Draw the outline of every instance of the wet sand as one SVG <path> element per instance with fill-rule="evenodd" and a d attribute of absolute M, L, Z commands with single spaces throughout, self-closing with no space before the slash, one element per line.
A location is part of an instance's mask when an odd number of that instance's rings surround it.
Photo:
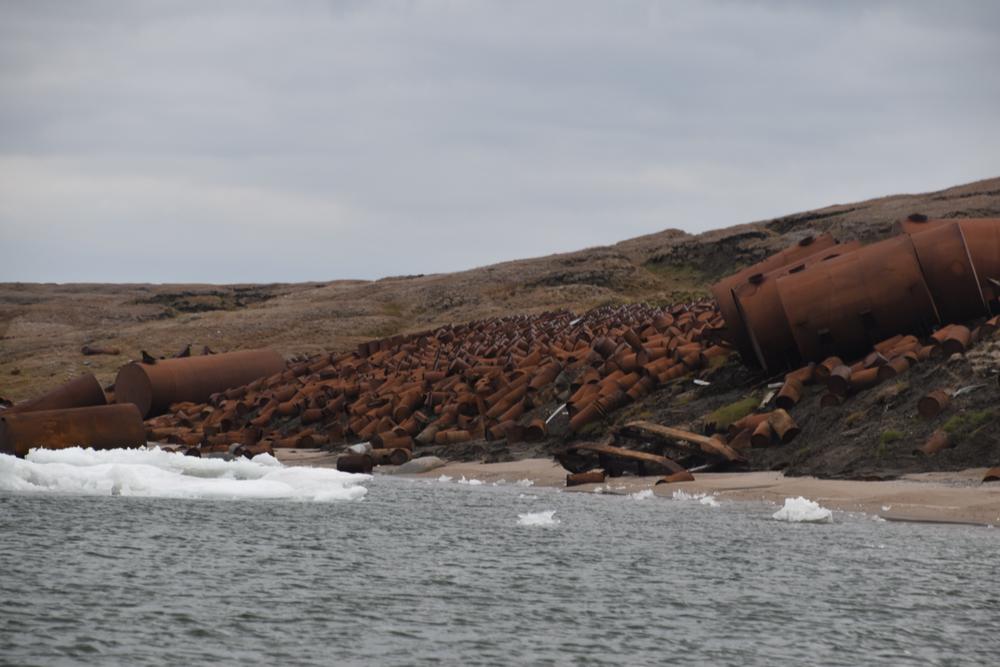
<path fill-rule="evenodd" d="M 590 484 L 567 488 L 567 492 L 593 493 L 599 487 L 603 493 L 628 494 L 651 488 L 655 495 L 669 497 L 678 489 L 690 494 L 705 493 L 715 495 L 719 501 L 763 501 L 781 505 L 785 498 L 803 496 L 831 509 L 879 516 L 887 520 L 1000 525 L 1000 483 L 979 483 L 986 469 L 980 468 L 956 472 L 915 474 L 891 481 L 826 480 L 809 477 L 785 477 L 782 473 L 773 471 L 738 473 L 695 473 L 696 481 L 656 485 L 657 477 L 630 477 L 610 478 L 603 484 Z M 455 462 L 409 477 L 436 478 L 446 474 L 454 479 L 477 479 L 488 483 L 503 480 L 509 483 L 527 479 L 540 487 L 564 488 L 566 471 L 551 459 L 536 458 L 502 463 Z M 304 450 L 280 450 L 279 459 L 290 465 L 335 466 L 336 455 Z"/>

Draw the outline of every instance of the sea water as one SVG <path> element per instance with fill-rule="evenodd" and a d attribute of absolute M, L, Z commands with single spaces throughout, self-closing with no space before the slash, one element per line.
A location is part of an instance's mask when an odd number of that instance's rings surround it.
<path fill-rule="evenodd" d="M 978 527 L 886 523 L 867 516 L 833 512 L 832 523 L 778 521 L 774 504 L 725 501 L 725 497 L 586 494 L 507 483 L 471 485 L 442 477 L 417 480 L 343 475 L 330 470 L 287 468 L 274 461 L 244 462 L 201 461 L 160 452 L 100 453 L 37 452 L 24 461 L 0 457 L 0 664 L 188 665 L 197 664 L 340 665 L 392 664 L 872 665 L 994 664 L 1000 643 L 1000 600 L 994 590 L 1000 531 Z"/>

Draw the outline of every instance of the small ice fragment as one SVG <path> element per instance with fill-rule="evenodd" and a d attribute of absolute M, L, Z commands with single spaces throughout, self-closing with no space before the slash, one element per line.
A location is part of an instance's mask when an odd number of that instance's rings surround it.
<path fill-rule="evenodd" d="M 453 477 L 443 474 L 437 478 L 438 483 L 439 482 L 440 482 L 444 483 L 452 481 Z"/>
<path fill-rule="evenodd" d="M 554 518 L 555 510 L 549 510 L 540 512 L 520 514 L 518 516 L 518 525 L 527 526 L 540 526 L 557 525 L 560 521 Z"/>
<path fill-rule="evenodd" d="M 772 515 L 773 519 L 791 522 L 822 523 L 833 523 L 832 512 L 828 509 L 822 507 L 817 503 L 803 497 L 785 498 L 784 506 Z"/>

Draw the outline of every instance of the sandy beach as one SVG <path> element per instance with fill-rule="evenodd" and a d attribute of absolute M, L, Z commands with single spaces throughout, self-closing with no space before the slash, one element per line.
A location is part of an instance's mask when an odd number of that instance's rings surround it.
<path fill-rule="evenodd" d="M 721 501 L 762 501 L 781 505 L 785 498 L 802 496 L 833 510 L 863 513 L 893 521 L 909 521 L 996 525 L 1000 524 L 1000 483 L 980 483 L 986 469 L 978 468 L 955 472 L 912 474 L 892 481 L 862 481 L 817 479 L 812 477 L 786 477 L 780 472 L 771 471 L 736 473 L 697 473 L 695 481 L 656 485 L 657 477 L 630 477 L 608 478 L 604 484 L 589 484 L 565 488 L 566 471 L 551 459 L 533 458 L 502 463 L 452 462 L 424 473 L 406 476 L 418 478 L 437 478 L 444 474 L 456 480 L 463 478 L 480 480 L 486 483 L 505 481 L 509 483 L 527 479 L 539 487 L 563 488 L 570 493 L 592 493 L 627 494 L 649 489 L 657 496 L 671 497 L 678 489 L 690 494 L 711 494 Z M 324 467 L 335 467 L 336 455 L 304 450 L 280 450 L 278 457 L 285 464 Z M 376 475 L 391 472 L 388 467 L 375 468 Z"/>

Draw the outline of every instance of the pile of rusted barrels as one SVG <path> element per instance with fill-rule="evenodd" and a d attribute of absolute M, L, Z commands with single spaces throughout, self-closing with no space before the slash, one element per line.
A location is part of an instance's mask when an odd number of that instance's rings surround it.
<path fill-rule="evenodd" d="M 354 352 L 294 360 L 285 370 L 211 396 L 207 403 L 182 402 L 171 404 L 167 413 L 147 421 L 149 440 L 172 443 L 201 451 L 241 451 L 251 454 L 276 448 L 305 448 L 352 442 L 371 442 L 375 463 L 406 461 L 416 445 L 449 445 L 475 440 L 539 441 L 547 436 L 549 419 L 565 404 L 573 432 L 654 391 L 658 386 L 724 360 L 730 350 L 711 343 L 709 332 L 722 323 L 713 301 L 702 301 L 670 308 L 633 305 L 598 308 L 578 317 L 567 311 L 497 318 L 364 343 Z"/>

